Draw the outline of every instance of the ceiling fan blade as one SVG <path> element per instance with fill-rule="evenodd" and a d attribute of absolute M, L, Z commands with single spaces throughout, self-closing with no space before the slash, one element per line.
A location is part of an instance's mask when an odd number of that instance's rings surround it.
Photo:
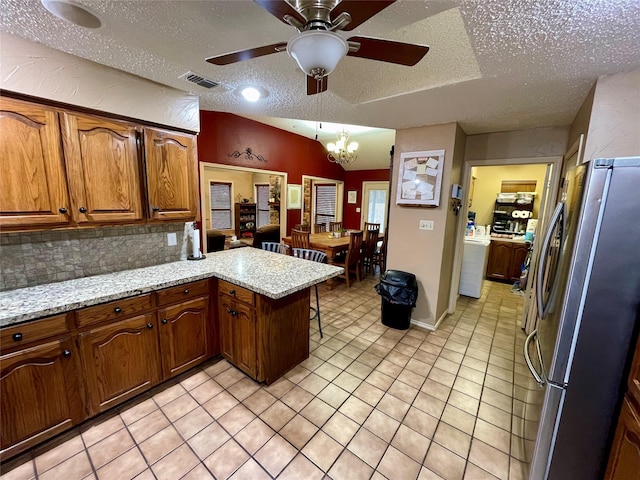
<path fill-rule="evenodd" d="M 348 39 L 349 42 L 356 42 L 360 44 L 360 48 L 356 51 L 349 51 L 346 55 L 356 57 L 409 66 L 417 64 L 426 54 L 429 50 L 429 46 L 424 46 L 374 38 L 356 36 Z"/>
<path fill-rule="evenodd" d="M 303 25 L 306 23 L 306 19 L 295 9 L 288 3 L 284 0 L 254 0 L 254 2 L 261 6 L 264 9 L 283 22 L 283 23 L 290 24 L 285 18 L 286 15 L 292 16 L 296 19 Z"/>
<path fill-rule="evenodd" d="M 373 0 L 369 1 L 355 0 L 343 0 L 330 12 L 330 17 L 333 23 L 337 16 L 344 12 L 349 13 L 352 19 L 350 23 L 345 26 L 342 30 L 347 31 L 351 31 L 395 2 L 397 0 Z"/>
<path fill-rule="evenodd" d="M 320 80 L 316 80 L 313 76 L 307 76 L 307 95 L 312 95 L 323 92 L 327 90 L 327 85 L 328 77 L 326 76 L 322 77 Z"/>
<path fill-rule="evenodd" d="M 275 53 L 286 50 L 287 42 L 274 44 L 238 51 L 216 56 L 213 56 L 206 59 L 207 62 L 217 65 L 226 65 L 251 59 Z"/>

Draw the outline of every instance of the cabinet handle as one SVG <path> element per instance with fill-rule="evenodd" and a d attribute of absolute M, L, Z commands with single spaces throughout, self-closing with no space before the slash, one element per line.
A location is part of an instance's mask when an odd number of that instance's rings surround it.
<path fill-rule="evenodd" d="M 153 324 L 150 322 L 149 323 L 148 322 L 146 326 L 148 329 L 152 329 L 153 328 Z"/>
<path fill-rule="evenodd" d="M 184 292 L 185 295 L 188 295 L 189 293 L 189 289 L 185 289 Z"/>
<path fill-rule="evenodd" d="M 59 207 L 59 213 L 64 214 L 66 214 L 67 213 L 67 209 L 65 207 L 61 207 L 60 209 Z"/>
<path fill-rule="evenodd" d="M 230 315 L 235 316 L 239 313 L 237 311 L 230 309 L 227 307 L 226 308 L 227 311 Z"/>
<path fill-rule="evenodd" d="M 153 211 L 156 212 L 160 210 L 160 209 L 161 208 L 156 205 L 155 204 L 152 208 Z"/>
<path fill-rule="evenodd" d="M 235 295 L 236 293 L 234 289 L 230 290 L 229 294 L 232 295 L 236 296 Z"/>
<path fill-rule="evenodd" d="M 121 308 L 119 307 L 115 307 L 114 309 L 114 313 L 118 314 L 122 312 Z"/>
<path fill-rule="evenodd" d="M 71 350 L 67 349 L 65 349 L 62 354 L 63 356 L 67 358 L 71 356 Z"/>
<path fill-rule="evenodd" d="M 22 333 L 18 332 L 12 335 L 12 339 L 15 341 L 21 341 L 23 337 Z"/>
<path fill-rule="evenodd" d="M 87 210 L 85 207 L 80 207 L 79 210 L 79 212 L 84 214 L 85 212 L 86 214 Z"/>
<path fill-rule="evenodd" d="M 162 324 L 167 324 L 168 322 L 169 321 L 165 318 L 164 317 L 161 321 Z"/>

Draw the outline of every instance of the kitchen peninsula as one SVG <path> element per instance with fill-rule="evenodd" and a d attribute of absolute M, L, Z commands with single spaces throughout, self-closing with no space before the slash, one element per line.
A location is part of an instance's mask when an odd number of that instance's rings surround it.
<path fill-rule="evenodd" d="M 140 393 L 220 353 L 255 380 L 269 384 L 309 356 L 309 303 L 311 286 L 340 274 L 341 268 L 251 248 L 209 253 L 207 258 L 199 261 L 184 261 L 8 291 L 0 293 L 0 309 L 2 438 L 0 457 L 4 460 Z"/>

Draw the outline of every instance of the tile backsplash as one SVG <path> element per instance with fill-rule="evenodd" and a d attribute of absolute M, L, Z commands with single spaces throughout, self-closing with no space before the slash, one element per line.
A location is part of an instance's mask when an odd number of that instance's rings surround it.
<path fill-rule="evenodd" d="M 191 224 L 180 223 L 122 226 L 67 230 L 0 234 L 0 291 L 8 290 L 83 277 L 166 263 L 186 258 L 187 230 Z M 177 245 L 167 246 L 167 233 L 176 233 Z"/>

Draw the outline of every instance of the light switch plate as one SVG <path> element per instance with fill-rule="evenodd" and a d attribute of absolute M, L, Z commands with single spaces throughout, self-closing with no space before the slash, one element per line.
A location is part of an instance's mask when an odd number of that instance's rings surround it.
<path fill-rule="evenodd" d="M 172 232 L 167 234 L 167 245 L 170 246 L 176 246 L 177 244 L 177 236 L 175 232 Z"/>
<path fill-rule="evenodd" d="M 420 220 L 419 227 L 422 230 L 434 230 L 434 221 L 424 220 Z"/>
<path fill-rule="evenodd" d="M 361 208 L 360 207 L 356 207 L 356 213 L 360 213 L 361 212 Z"/>

